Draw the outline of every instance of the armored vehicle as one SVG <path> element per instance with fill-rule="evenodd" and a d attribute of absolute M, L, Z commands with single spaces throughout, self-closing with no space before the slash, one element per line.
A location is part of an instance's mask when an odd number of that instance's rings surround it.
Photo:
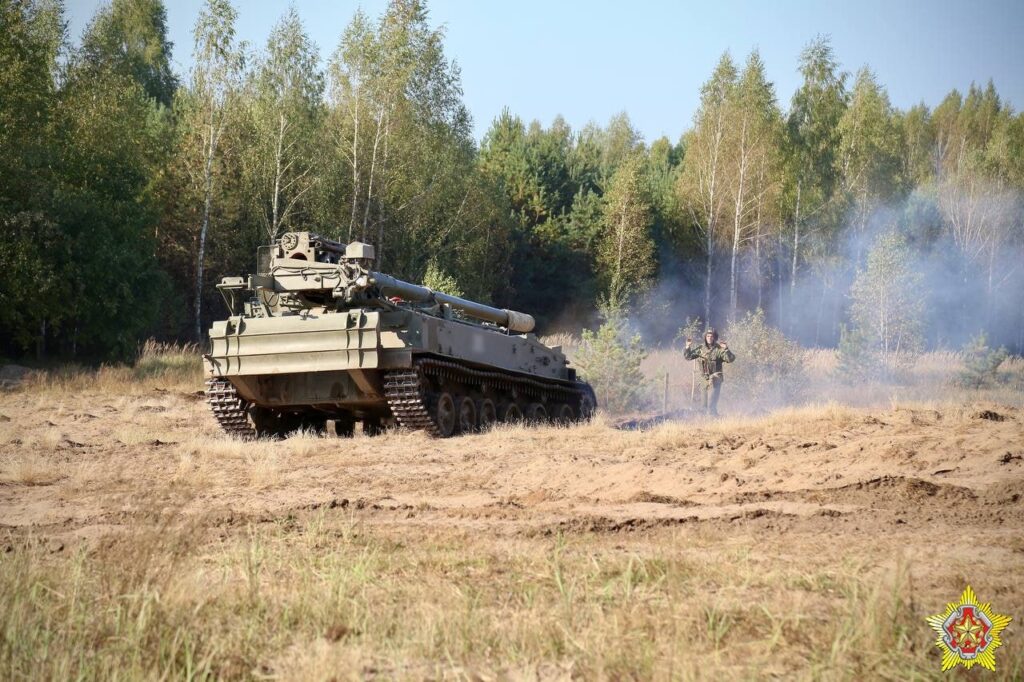
<path fill-rule="evenodd" d="M 544 346 L 533 333 L 534 319 L 526 314 L 488 306 L 398 279 L 373 270 L 374 247 L 356 242 L 347 245 L 307 232 L 291 232 L 257 252 L 258 273 L 247 278 L 227 276 L 218 285 L 231 316 L 211 325 L 209 350 L 204 356 L 208 402 L 223 431 L 239 437 L 279 436 L 301 429 L 352 435 L 358 422 L 368 435 L 394 423 L 441 437 L 470 432 L 496 422 L 570 422 L 589 418 L 597 404 L 591 386 L 579 380 L 560 349 Z"/>

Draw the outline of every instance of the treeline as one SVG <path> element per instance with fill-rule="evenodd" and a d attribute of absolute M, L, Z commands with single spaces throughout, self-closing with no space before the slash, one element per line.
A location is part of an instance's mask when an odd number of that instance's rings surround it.
<path fill-rule="evenodd" d="M 920 293 L 951 322 L 929 327 L 930 343 L 956 342 L 954 330 L 988 328 L 994 341 L 1020 346 L 1024 320 L 1020 302 L 1024 171 L 1024 120 L 1001 101 L 993 86 L 952 93 L 938 106 L 898 111 L 867 68 L 851 78 L 839 69 L 827 39 L 815 40 L 801 56 L 802 85 L 784 109 L 755 51 L 740 66 L 726 53 L 702 89 L 700 108 L 682 139 L 644 142 L 625 114 L 575 131 L 559 118 L 546 127 L 505 112 L 494 121 L 479 147 L 472 138 L 458 67 L 444 52 L 443 32 L 431 27 L 423 1 L 393 0 L 380 18 L 357 12 L 329 53 L 321 54 L 293 9 L 285 12 L 261 46 L 246 45 L 235 38 L 236 11 L 227 0 L 207 0 L 195 24 L 190 72 L 172 72 L 164 6 L 159 0 L 116 0 L 99 10 L 77 45 L 69 43 L 62 5 L 57 0 L 25 0 L 0 4 L 0 352 L 97 358 L 126 356 L 147 336 L 195 340 L 222 311 L 214 286 L 221 276 L 251 271 L 256 246 L 292 229 L 375 243 L 381 269 L 415 281 L 429 273 L 456 282 L 467 296 L 535 313 L 550 329 L 593 323 L 597 308 L 628 310 L 650 336 L 669 338 L 688 316 L 723 322 L 754 308 L 766 309 L 769 321 L 806 343 L 836 344 L 849 312 L 848 291 L 877 236 L 898 230 L 926 272 Z"/>

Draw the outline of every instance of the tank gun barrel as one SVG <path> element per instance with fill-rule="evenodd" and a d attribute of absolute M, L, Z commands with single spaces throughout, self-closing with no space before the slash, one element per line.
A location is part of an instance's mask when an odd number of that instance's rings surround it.
<path fill-rule="evenodd" d="M 535 324 L 534 318 L 527 314 L 515 311 L 493 307 L 433 290 L 428 287 L 409 283 L 379 272 L 370 272 L 371 281 L 386 295 L 397 296 L 413 302 L 428 302 L 435 301 L 445 304 L 472 317 L 494 323 L 507 328 L 512 332 L 525 333 L 533 331 Z"/>

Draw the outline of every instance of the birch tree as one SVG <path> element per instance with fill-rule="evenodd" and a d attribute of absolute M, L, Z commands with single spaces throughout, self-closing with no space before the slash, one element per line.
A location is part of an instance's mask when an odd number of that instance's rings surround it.
<path fill-rule="evenodd" d="M 729 200 L 732 205 L 730 234 L 727 240 L 730 256 L 729 319 L 736 320 L 738 305 L 738 280 L 741 250 L 753 240 L 759 250 L 763 221 L 767 217 L 765 208 L 776 185 L 781 114 L 778 110 L 772 86 L 767 80 L 763 63 L 758 52 L 754 50 L 749 57 L 729 100 L 729 151 L 727 169 L 729 180 Z M 757 256 L 759 269 L 760 254 L 758 250 Z"/>
<path fill-rule="evenodd" d="M 330 103 L 327 128 L 330 132 L 336 156 L 348 165 L 350 178 L 346 240 L 350 241 L 354 238 L 362 197 L 362 171 L 360 162 L 364 145 L 365 125 L 363 121 L 367 114 L 368 105 L 366 93 L 372 81 L 377 60 L 377 38 L 369 19 L 360 8 L 355 14 L 343 33 L 339 45 L 331 59 L 328 68 L 328 77 L 330 85 Z"/>
<path fill-rule="evenodd" d="M 885 90 L 878 83 L 873 73 L 865 67 L 858 72 L 850 97 L 849 103 L 838 123 L 839 142 L 838 157 L 840 177 L 852 208 L 852 223 L 860 237 L 865 233 L 869 216 L 878 205 L 895 197 L 901 192 L 900 161 L 900 133 L 896 125 L 892 108 Z"/>
<path fill-rule="evenodd" d="M 704 254 L 704 320 L 711 320 L 712 280 L 716 242 L 727 214 L 728 197 L 726 175 L 729 150 L 729 106 L 737 78 L 737 70 L 727 51 L 721 57 L 711 77 L 702 87 L 700 106 L 694 117 L 694 127 L 687 137 L 683 169 L 679 187 L 683 202 L 687 205 L 693 225 L 701 236 Z"/>
<path fill-rule="evenodd" d="M 201 11 L 194 30 L 193 66 L 184 114 L 186 129 L 196 151 L 194 163 L 190 165 L 199 185 L 202 202 L 195 267 L 194 294 L 194 332 L 196 340 L 202 338 L 201 320 L 202 292 L 206 245 L 215 194 L 214 179 L 222 151 L 222 140 L 228 120 L 229 109 L 237 92 L 243 65 L 242 53 L 234 43 L 236 12 L 227 0 L 208 0 Z"/>
<path fill-rule="evenodd" d="M 891 368 L 921 349 L 924 302 L 921 292 L 921 276 L 912 268 L 910 251 L 905 240 L 893 231 L 879 236 L 869 250 L 865 268 L 858 273 L 851 289 L 851 319 L 854 335 L 864 340 L 871 352 L 879 354 L 882 366 Z"/>
<path fill-rule="evenodd" d="M 623 161 L 611 180 L 609 189 L 605 196 L 604 219 L 604 230 L 599 249 L 598 260 L 605 283 L 608 307 L 614 310 L 620 309 L 628 300 L 631 295 L 640 292 L 654 273 L 654 243 L 650 234 L 652 215 L 643 175 L 643 157 L 637 153 Z"/>
<path fill-rule="evenodd" d="M 271 31 L 265 51 L 257 63 L 252 76 L 249 112 L 253 128 L 252 153 L 247 156 L 247 169 L 268 241 L 272 241 L 295 223 L 310 223 L 312 191 L 319 177 L 317 164 L 324 84 L 324 77 L 320 69 L 318 51 L 307 34 L 294 8 L 290 8 Z"/>

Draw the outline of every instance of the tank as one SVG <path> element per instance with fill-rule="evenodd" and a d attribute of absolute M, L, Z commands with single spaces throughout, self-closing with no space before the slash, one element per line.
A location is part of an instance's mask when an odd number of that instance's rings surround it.
<path fill-rule="evenodd" d="M 344 244 L 307 232 L 291 232 L 257 251 L 257 275 L 225 278 L 217 285 L 231 314 L 210 327 L 208 352 L 203 355 L 208 404 L 224 432 L 240 438 L 278 437 L 300 429 L 351 436 L 358 425 L 369 436 L 395 424 L 443 438 L 484 428 L 496 422 L 567 423 L 590 418 L 597 404 L 592 388 L 579 379 L 560 348 L 543 345 L 534 334 L 534 319 L 528 314 L 493 307 L 404 281 L 374 270 L 374 247 L 358 242 Z"/>

